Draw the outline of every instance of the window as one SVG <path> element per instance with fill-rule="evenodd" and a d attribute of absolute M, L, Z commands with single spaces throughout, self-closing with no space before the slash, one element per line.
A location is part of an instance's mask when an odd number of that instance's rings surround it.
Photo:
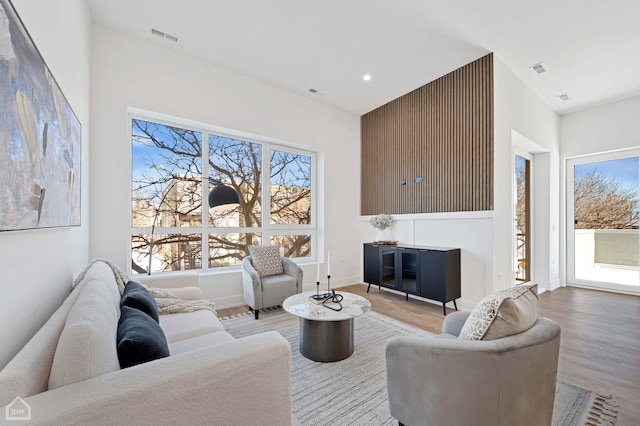
<path fill-rule="evenodd" d="M 315 236 L 313 183 L 315 168 L 315 153 L 287 148 L 256 137 L 242 137 L 210 127 L 176 126 L 131 116 L 132 165 L 131 266 L 133 273 L 194 269 L 205 269 L 236 266 L 247 255 L 249 245 L 280 244 L 282 255 L 291 258 L 311 258 Z M 233 188 L 239 195 L 240 202 L 208 208 L 208 194 L 215 186 L 221 184 Z"/>

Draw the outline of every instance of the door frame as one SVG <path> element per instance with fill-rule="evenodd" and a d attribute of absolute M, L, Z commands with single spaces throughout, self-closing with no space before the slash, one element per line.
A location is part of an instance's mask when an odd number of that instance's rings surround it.
<path fill-rule="evenodd" d="M 512 164 L 511 170 L 512 180 L 512 192 L 511 203 L 512 213 L 511 258 L 511 265 L 515 265 L 517 261 L 517 251 L 515 245 L 517 234 L 517 230 L 515 224 L 515 209 L 517 201 L 517 196 L 515 176 L 515 157 L 518 156 L 523 158 L 529 162 L 528 190 L 529 194 L 528 231 L 527 241 L 529 256 L 527 260 L 529 264 L 529 280 L 521 283 L 516 282 L 516 274 L 514 270 L 511 271 L 511 286 L 526 284 L 535 282 L 535 261 L 534 257 L 535 249 L 535 228 L 535 206 L 534 202 L 535 186 L 535 177 L 534 154 L 518 146 L 513 145 L 512 158 L 511 160 Z"/>
<path fill-rule="evenodd" d="M 575 277 L 575 237 L 574 222 L 575 218 L 574 213 L 574 166 L 578 165 L 632 157 L 638 157 L 640 162 L 640 148 L 632 148 L 630 149 L 618 150 L 573 157 L 569 157 L 565 159 L 565 191 L 566 197 L 565 201 L 566 211 L 565 233 L 566 245 L 566 260 L 565 281 L 567 286 L 587 288 L 622 293 L 627 294 L 640 295 L 640 280 L 637 286 L 615 283 L 604 282 L 581 279 Z"/>

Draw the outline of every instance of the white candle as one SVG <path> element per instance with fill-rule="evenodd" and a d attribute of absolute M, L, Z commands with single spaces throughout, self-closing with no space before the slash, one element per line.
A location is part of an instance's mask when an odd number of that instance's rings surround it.
<path fill-rule="evenodd" d="M 316 282 L 320 282 L 320 263 L 318 258 L 317 260 L 317 275 Z"/>
<path fill-rule="evenodd" d="M 327 260 L 327 275 L 329 276 L 331 275 L 330 268 L 330 251 L 328 251 Z"/>

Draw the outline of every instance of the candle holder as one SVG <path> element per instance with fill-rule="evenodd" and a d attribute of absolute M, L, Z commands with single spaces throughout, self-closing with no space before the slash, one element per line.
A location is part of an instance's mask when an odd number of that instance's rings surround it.
<path fill-rule="evenodd" d="M 327 293 L 324 293 L 320 294 L 319 291 L 320 283 L 318 280 L 316 283 L 317 289 L 316 294 L 309 297 L 310 300 L 316 304 L 321 304 L 332 297 L 333 295 L 329 289 L 330 287 L 328 282 L 328 289 Z"/>

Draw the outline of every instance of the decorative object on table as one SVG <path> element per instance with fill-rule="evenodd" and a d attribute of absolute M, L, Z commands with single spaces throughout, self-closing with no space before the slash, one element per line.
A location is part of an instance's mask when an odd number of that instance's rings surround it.
<path fill-rule="evenodd" d="M 212 208 L 222 205 L 240 203 L 239 195 L 235 189 L 229 186 L 224 185 L 221 181 L 210 179 L 210 182 L 214 184 L 214 188 L 210 192 L 208 198 L 209 207 Z M 186 181 L 184 180 L 173 176 L 172 181 L 164 191 L 161 199 L 155 212 L 151 228 L 149 247 L 149 260 L 147 274 L 151 276 L 151 271 L 153 252 L 155 242 L 154 235 L 157 221 L 162 209 L 162 207 L 171 191 L 173 188 L 177 188 L 178 183 Z M 176 205 L 178 197 L 176 193 Z"/>
<path fill-rule="evenodd" d="M 333 297 L 333 293 L 331 292 L 330 285 L 330 251 L 328 251 L 328 255 L 327 260 L 328 267 L 327 274 L 328 272 L 327 280 L 328 278 L 327 285 L 327 292 L 322 294 L 319 292 L 320 282 L 320 261 L 317 262 L 317 268 L 316 285 L 317 287 L 316 294 L 309 297 L 309 300 L 316 304 L 323 304 L 329 299 Z"/>
<path fill-rule="evenodd" d="M 376 234 L 375 241 L 380 244 L 393 244 L 397 243 L 393 239 L 392 235 L 389 229 L 393 223 L 393 219 L 391 215 L 384 214 L 380 214 L 371 218 L 369 222 L 374 228 L 378 230 L 378 233 Z"/>
<path fill-rule="evenodd" d="M 11 3 L 7 0 L 0 0 L 0 179 L 5 189 L 0 206 L 0 231 L 58 227 L 79 226 L 81 221 L 81 124 L 61 90 Z"/>
<path fill-rule="evenodd" d="M 332 425 L 386 425 L 393 426 L 399 424 L 390 416 L 387 399 L 384 351 L 380 350 L 387 340 L 399 335 L 418 337 L 434 336 L 432 334 L 376 312 L 371 311 L 356 320 L 354 325 L 355 341 L 355 351 L 350 357 L 340 362 L 328 363 L 315 362 L 305 357 L 298 351 L 292 350 L 291 380 L 292 406 L 293 414 L 301 424 Z M 585 425 L 578 420 L 590 416 L 603 422 L 601 407 L 609 407 L 617 412 L 615 398 L 557 380 L 552 426 L 568 426 Z M 267 331 L 277 331 L 290 342 L 291 348 L 298 348 L 300 340 L 300 329 L 299 320 L 281 309 L 273 309 L 265 313 L 261 321 L 254 321 L 248 312 L 246 316 L 223 319 L 224 329 L 237 339 Z M 341 395 L 340 404 L 335 404 L 337 395 Z M 334 403 L 334 410 L 325 409 Z M 611 425 L 617 423 L 613 418 Z"/>

